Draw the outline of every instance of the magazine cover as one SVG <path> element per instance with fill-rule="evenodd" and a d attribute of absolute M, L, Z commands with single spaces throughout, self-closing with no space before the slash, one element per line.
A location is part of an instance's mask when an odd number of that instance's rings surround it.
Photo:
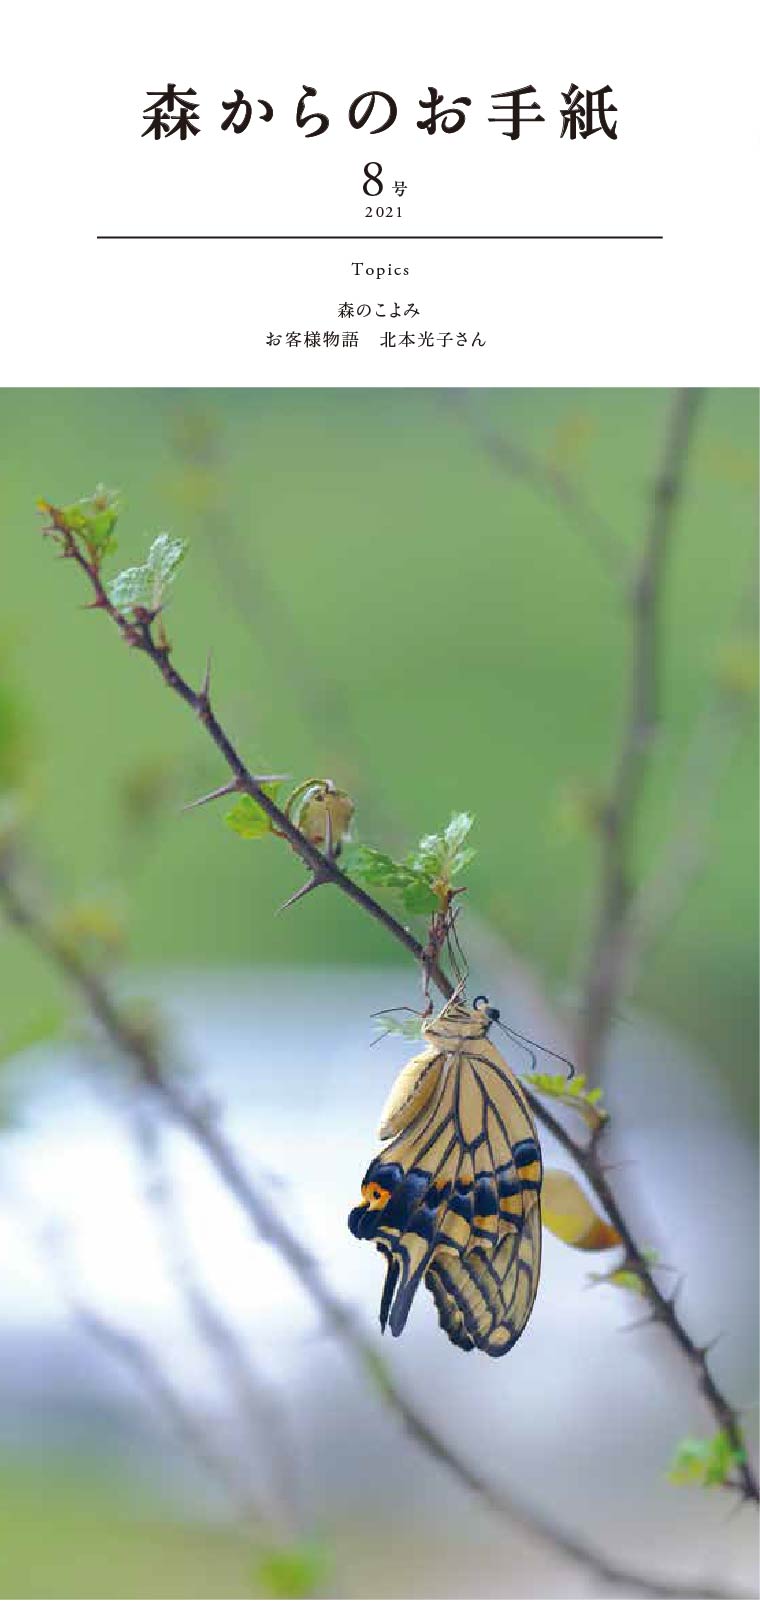
<path fill-rule="evenodd" d="M 378 1598 L 752 1597 L 758 1595 L 757 861 L 758 265 L 755 127 L 758 21 L 734 0 L 710 15 L 683 5 L 472 5 L 207 7 L 170 0 L 104 9 L 78 0 L 18 14 L 2 104 L 7 164 L 0 412 L 0 1596 L 35 1598 Z"/>

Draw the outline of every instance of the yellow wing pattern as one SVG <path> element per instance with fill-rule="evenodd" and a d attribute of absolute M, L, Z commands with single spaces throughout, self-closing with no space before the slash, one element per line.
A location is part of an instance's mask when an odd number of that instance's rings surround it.
<path fill-rule="evenodd" d="M 388 1263 L 380 1310 L 381 1328 L 402 1333 L 415 1292 L 423 1278 L 436 1303 L 440 1324 L 454 1344 L 467 1351 L 475 1347 L 497 1357 L 511 1349 L 526 1325 L 537 1292 L 541 1250 L 540 1191 L 543 1165 L 535 1125 L 518 1081 L 487 1036 L 493 1014 L 489 1008 L 469 1008 L 456 998 L 422 1028 L 427 1047 L 400 1073 L 383 1114 L 379 1137 L 389 1142 L 370 1165 L 363 1182 L 361 1204 L 350 1213 L 349 1227 L 357 1237 L 372 1239 Z"/>

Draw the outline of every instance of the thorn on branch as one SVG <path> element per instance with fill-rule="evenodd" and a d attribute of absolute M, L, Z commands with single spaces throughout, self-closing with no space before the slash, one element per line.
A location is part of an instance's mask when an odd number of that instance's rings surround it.
<path fill-rule="evenodd" d="M 307 881 L 284 902 L 277 910 L 278 915 L 330 880 L 326 872 L 320 869 L 315 869 Z"/>
<path fill-rule="evenodd" d="M 722 1330 L 710 1340 L 701 1346 L 695 1346 L 695 1350 L 700 1363 L 704 1365 L 707 1357 L 717 1345 L 725 1337 Z"/>
<path fill-rule="evenodd" d="M 184 812 L 193 809 L 233 793 L 251 793 L 251 786 L 261 786 L 285 782 L 289 779 L 290 775 L 276 774 L 265 774 L 261 775 L 252 775 L 251 780 L 236 778 L 191 802 L 187 803 L 180 809 Z"/>
<path fill-rule="evenodd" d="M 215 800 L 240 791 L 244 788 L 242 781 L 236 778 L 208 793 L 184 805 L 181 809 L 184 812 L 197 808 Z"/>
<path fill-rule="evenodd" d="M 679 1301 L 685 1281 L 685 1275 L 681 1274 L 678 1278 L 677 1282 L 669 1297 L 666 1297 L 666 1303 L 671 1312 L 675 1313 L 677 1309 L 677 1302 Z"/>
<path fill-rule="evenodd" d="M 212 658 L 209 650 L 207 658 L 203 681 L 197 697 L 197 711 L 202 720 L 206 720 L 211 712 L 210 697 L 210 683 Z"/>
<path fill-rule="evenodd" d="M 641 1318 L 620 1328 L 618 1332 L 623 1333 L 629 1333 L 653 1326 L 659 1321 L 658 1314 L 654 1311 L 650 1311 Z"/>

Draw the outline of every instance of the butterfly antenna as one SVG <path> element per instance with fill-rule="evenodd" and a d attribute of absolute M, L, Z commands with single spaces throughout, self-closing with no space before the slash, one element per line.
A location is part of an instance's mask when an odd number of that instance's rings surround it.
<path fill-rule="evenodd" d="M 498 1026 L 502 1028 L 507 1035 L 525 1047 L 535 1047 L 528 1052 L 531 1057 L 533 1070 L 536 1065 L 535 1051 L 538 1051 L 563 1063 L 568 1069 L 568 1083 L 574 1078 L 576 1073 L 575 1067 L 571 1060 L 562 1054 L 531 1039 L 500 1020 Z"/>
<path fill-rule="evenodd" d="M 528 1043 L 514 1032 L 510 1027 L 500 1021 L 498 1025 L 508 1037 L 524 1049 L 529 1059 L 529 1071 L 535 1071 L 537 1067 L 537 1057 L 535 1051 L 529 1048 Z"/>
<path fill-rule="evenodd" d="M 380 1017 L 397 1012 L 405 1011 L 418 1016 L 421 1015 L 418 1009 L 407 1005 L 401 1005 L 394 1007 L 385 1007 L 369 1015 L 373 1018 Z"/>

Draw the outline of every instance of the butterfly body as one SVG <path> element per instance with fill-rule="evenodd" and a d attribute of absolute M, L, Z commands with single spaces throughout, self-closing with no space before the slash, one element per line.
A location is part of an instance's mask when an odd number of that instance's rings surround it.
<path fill-rule="evenodd" d="M 363 1182 L 361 1204 L 350 1213 L 349 1227 L 357 1237 L 372 1239 L 388 1263 L 379 1319 L 396 1336 L 403 1331 L 416 1289 L 423 1280 L 435 1299 L 441 1325 L 451 1341 L 464 1350 L 478 1348 L 496 1357 L 511 1349 L 526 1325 L 535 1297 L 540 1269 L 541 1235 L 540 1202 L 542 1163 L 536 1129 L 521 1086 L 487 1034 L 494 1014 L 487 1008 L 468 1007 L 456 997 L 422 1027 L 425 1047 L 399 1074 L 384 1109 L 379 1134 L 388 1144 L 369 1166 Z"/>

